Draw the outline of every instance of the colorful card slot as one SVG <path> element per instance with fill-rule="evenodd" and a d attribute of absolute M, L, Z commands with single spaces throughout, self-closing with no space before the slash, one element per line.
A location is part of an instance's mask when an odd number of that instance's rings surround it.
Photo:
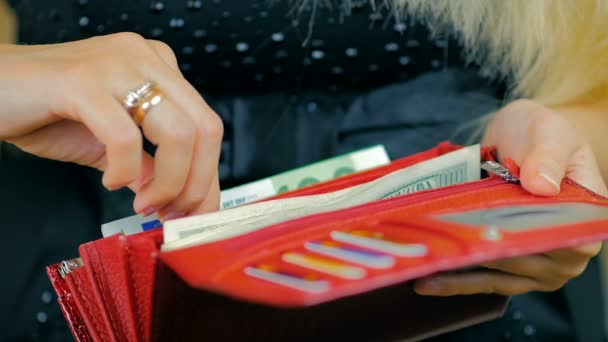
<path fill-rule="evenodd" d="M 326 240 L 324 241 L 311 241 L 305 243 L 305 248 L 310 251 L 338 259 L 376 269 L 383 269 L 390 268 L 395 265 L 396 261 L 394 257 L 385 254 L 367 250 L 352 246 L 348 246 L 336 241 Z"/>
<path fill-rule="evenodd" d="M 353 231 L 364 231 L 382 234 L 385 240 L 402 243 L 421 243 L 425 245 L 427 249 L 426 255 L 419 257 L 398 257 L 398 265 L 414 265 L 427 262 L 432 260 L 439 259 L 461 254 L 467 252 L 467 247 L 466 240 L 461 239 L 459 235 L 439 227 L 418 224 L 421 220 L 417 218 L 415 224 L 394 219 L 389 220 L 373 225 L 361 225 L 354 227 L 349 227 L 340 231 L 352 234 Z"/>
<path fill-rule="evenodd" d="M 340 278 L 351 280 L 356 280 L 364 278 L 366 274 L 365 268 L 349 265 L 323 257 L 294 252 L 282 254 L 282 259 L 284 262 L 289 263 L 319 272 L 324 273 Z"/>
<path fill-rule="evenodd" d="M 329 281 L 321 279 L 317 276 L 313 274 L 307 274 L 305 277 L 291 272 L 286 272 L 278 270 L 277 268 L 269 265 L 260 265 L 258 266 L 249 266 L 244 269 L 245 274 L 252 277 L 301 291 L 313 293 L 319 293 L 327 291 L 330 289 L 330 285 Z"/>
<path fill-rule="evenodd" d="M 428 255 L 428 249 L 425 244 L 417 243 L 407 243 L 388 238 L 382 233 L 363 230 L 353 230 L 348 232 L 336 231 L 332 231 L 330 235 L 335 240 L 341 242 L 350 244 L 361 247 L 370 249 L 400 257 L 423 257 Z"/>

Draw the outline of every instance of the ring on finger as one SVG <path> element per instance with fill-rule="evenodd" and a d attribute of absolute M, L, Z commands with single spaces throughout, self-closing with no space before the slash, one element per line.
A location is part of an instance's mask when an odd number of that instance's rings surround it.
<path fill-rule="evenodd" d="M 142 125 L 148 112 L 154 107 L 161 103 L 164 96 L 161 90 L 152 82 L 146 82 L 145 84 L 133 91 L 129 92 L 127 96 L 124 97 L 123 104 L 137 125 Z"/>
<path fill-rule="evenodd" d="M 135 108 L 142 99 L 148 95 L 151 90 L 156 86 L 151 82 L 146 82 L 134 90 L 129 91 L 123 100 L 123 105 L 128 109 Z"/>

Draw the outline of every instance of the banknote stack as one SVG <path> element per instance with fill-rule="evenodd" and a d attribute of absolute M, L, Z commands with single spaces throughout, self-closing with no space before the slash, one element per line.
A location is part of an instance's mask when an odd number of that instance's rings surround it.
<path fill-rule="evenodd" d="M 383 144 L 374 146 L 324 160 L 250 183 L 233 188 L 221 191 L 220 209 L 223 210 L 256 202 L 272 197 L 281 193 L 297 189 L 320 182 L 328 181 L 343 176 L 388 164 L 390 159 Z M 101 228 L 104 237 L 119 233 L 130 235 L 162 226 L 161 222 L 155 215 L 147 216 L 134 215 L 129 217 L 103 224 Z"/>
<path fill-rule="evenodd" d="M 473 145 L 389 174 L 374 181 L 355 186 L 342 190 L 325 194 L 287 198 L 256 203 L 208 214 L 167 221 L 164 226 L 164 243 L 161 250 L 168 251 L 213 242 L 253 232 L 278 223 L 315 214 L 347 208 L 370 202 L 441 187 L 480 179 L 480 145 Z"/>
<path fill-rule="evenodd" d="M 221 198 L 222 211 L 169 221 L 164 224 L 164 243 L 161 250 L 169 251 L 212 242 L 245 234 L 285 221 L 320 213 L 342 209 L 359 205 L 369 202 L 476 180 L 480 179 L 480 145 L 473 145 L 414 165 L 391 173 L 374 181 L 330 193 L 273 200 L 258 202 L 283 192 L 293 190 L 319 182 L 327 181 L 343 175 L 389 164 L 389 158 L 383 146 L 376 146 L 320 162 L 235 188 L 222 191 Z M 137 215 L 103 225 L 102 230 L 104 237 L 118 233 L 133 234 L 160 226 L 160 221 L 154 217 L 143 217 Z"/>

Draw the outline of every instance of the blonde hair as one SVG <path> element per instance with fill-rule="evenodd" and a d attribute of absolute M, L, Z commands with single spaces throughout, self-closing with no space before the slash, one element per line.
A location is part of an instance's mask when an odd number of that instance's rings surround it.
<path fill-rule="evenodd" d="M 422 17 L 436 28 L 452 30 L 465 46 L 468 59 L 480 64 L 484 73 L 489 76 L 507 78 L 511 85 L 511 97 L 523 97 L 532 98 L 546 105 L 564 104 L 582 100 L 586 101 L 594 97 L 608 98 L 608 0 L 394 0 L 397 8 L 408 11 L 415 17 Z"/>

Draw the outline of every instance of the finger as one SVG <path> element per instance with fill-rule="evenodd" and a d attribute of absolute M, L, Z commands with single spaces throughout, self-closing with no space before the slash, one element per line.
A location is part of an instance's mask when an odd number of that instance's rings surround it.
<path fill-rule="evenodd" d="M 182 216 L 198 207 L 209 195 L 214 179 L 217 175 L 220 150 L 223 133 L 223 125 L 220 118 L 205 102 L 195 89 L 183 79 L 179 73 L 165 68 L 157 68 L 151 72 L 154 79 L 163 87 L 163 91 L 175 101 L 190 117 L 194 123 L 196 139 L 194 149 L 192 167 L 182 193 L 166 208 L 159 213 L 165 220 Z"/>
<path fill-rule="evenodd" d="M 528 256 L 506 259 L 496 261 L 484 264 L 482 265 L 489 269 L 495 270 L 514 275 L 538 279 L 553 278 L 553 270 L 560 267 L 554 260 L 544 255 L 531 255 L 533 256 Z"/>
<path fill-rule="evenodd" d="M 73 162 L 78 164 L 96 168 L 101 171 L 106 169 L 105 147 L 99 141 L 91 131 L 81 122 L 70 120 L 63 120 L 44 126 L 29 133 L 15 138 L 4 140 L 17 146 L 21 149 L 32 154 L 45 158 L 67 162 Z"/>
<path fill-rule="evenodd" d="M 153 156 L 146 152 L 142 150 L 142 163 L 140 175 L 136 180 L 128 185 L 128 186 L 133 192 L 138 193 L 140 189 L 152 180 L 154 176 L 154 166 L 155 160 Z"/>
<path fill-rule="evenodd" d="M 579 263 L 590 259 L 599 254 L 602 244 L 601 242 L 586 245 L 573 248 L 563 249 L 552 251 L 544 254 L 548 257 L 559 262 L 565 263 L 566 262 Z"/>
<path fill-rule="evenodd" d="M 189 196 L 189 194 L 181 194 L 178 200 L 159 210 L 158 215 L 162 221 L 164 221 L 179 217 L 184 216 L 184 212 L 189 211 L 187 215 L 194 215 L 205 212 L 217 210 L 219 209 L 219 204 L 216 210 L 212 204 L 208 210 L 204 209 L 200 209 L 188 210 L 193 206 L 199 205 L 198 201 L 203 201 L 202 206 L 213 202 L 208 200 L 204 200 L 205 193 L 203 195 L 199 188 L 198 196 Z M 157 55 L 165 64 L 176 72 L 181 73 L 178 66 L 177 59 L 171 48 L 166 43 L 155 40 L 147 40 L 148 43 L 156 53 Z M 191 184 L 197 180 L 192 180 L 193 176 L 198 170 L 192 169 L 185 188 L 195 188 L 197 184 Z M 195 145 L 195 159 L 197 154 Z M 209 195 L 213 195 L 211 189 Z M 219 183 L 217 186 L 219 192 Z"/>
<path fill-rule="evenodd" d="M 142 124 L 142 128 L 145 135 L 153 144 L 158 145 L 154 159 L 154 174 L 153 179 L 143 186 L 137 195 L 134 204 L 136 212 L 146 215 L 156 211 L 177 197 L 183 188 L 191 168 L 195 137 L 192 120 L 186 115 L 172 102 L 170 97 L 166 96 L 160 104 L 150 110 Z"/>
<path fill-rule="evenodd" d="M 603 196 L 608 196 L 608 191 L 606 187 L 606 184 L 603 179 L 594 154 L 590 146 L 586 144 L 572 156 L 571 161 L 567 170 L 566 176 L 589 189 Z"/>
<path fill-rule="evenodd" d="M 151 155 L 144 151 L 142 151 L 142 158 L 141 171 L 139 176 L 132 182 L 125 185 L 134 192 L 137 193 L 139 189 L 153 178 L 154 168 L 154 159 Z M 84 164 L 95 168 L 102 171 L 106 169 L 107 165 L 107 158 L 105 154 L 100 158 L 93 163 L 89 164 Z"/>
<path fill-rule="evenodd" d="M 175 207 L 174 203 L 168 205 L 167 207 L 163 208 L 157 213 L 161 221 L 165 221 L 180 217 L 198 215 L 211 212 L 218 211 L 220 207 L 220 192 L 219 181 L 218 176 L 216 176 L 205 199 L 200 203 L 192 210 L 184 214 L 176 214 Z"/>
<path fill-rule="evenodd" d="M 212 184 L 208 194 L 206 198 L 199 207 L 194 209 L 189 215 L 196 215 L 216 211 L 218 211 L 220 207 L 220 194 L 219 177 L 217 174 Z"/>
<path fill-rule="evenodd" d="M 104 186 L 111 190 L 117 189 L 135 181 L 140 174 L 142 161 L 142 147 L 143 143 L 141 134 L 138 128 L 125 110 L 112 96 L 92 90 L 85 90 L 86 96 L 81 96 L 75 99 L 73 112 L 77 113 L 75 119 L 82 122 L 97 138 L 105 147 L 106 160 L 103 181 Z"/>
<path fill-rule="evenodd" d="M 553 196 L 558 194 L 560 190 L 560 185 L 574 154 L 582 148 L 582 143 L 577 139 L 563 139 L 563 136 L 573 136 L 572 129 L 565 120 L 559 118 L 545 109 L 540 109 L 540 112 L 535 113 L 536 118 L 531 123 L 528 129 L 530 130 L 530 137 L 529 148 L 522 162 L 521 175 L 522 186 L 531 193 L 543 196 Z"/>
<path fill-rule="evenodd" d="M 463 295 L 484 294 L 497 294 L 509 296 L 525 293 L 536 290 L 540 287 L 534 279 L 507 274 L 501 272 L 485 271 L 480 271 L 453 275 L 447 274 L 419 280 L 414 283 L 414 289 L 417 293 L 422 295 L 445 296 Z"/>
<path fill-rule="evenodd" d="M 217 201 L 219 202 L 219 185 L 217 180 L 218 174 L 219 151 L 222 141 L 215 136 L 210 136 L 199 126 L 197 129 L 192 165 L 192 167 L 183 190 L 179 195 L 167 208 L 163 208 L 159 213 L 165 220 L 171 219 L 183 216 L 187 213 L 193 211 L 203 203 Z M 217 191 L 211 188 L 216 185 Z"/>
<path fill-rule="evenodd" d="M 220 206 L 220 192 L 218 176 L 216 175 L 213 180 L 207 193 L 202 195 L 198 194 L 194 196 L 190 196 L 190 200 L 195 197 L 195 201 L 188 204 L 186 194 L 183 192 L 179 195 L 177 199 L 159 210 L 157 214 L 161 221 L 165 221 L 181 217 L 188 216 L 197 215 L 214 211 L 218 211 Z M 197 200 L 196 197 L 199 197 L 203 199 Z"/>
<path fill-rule="evenodd" d="M 179 68 L 178 64 L 177 59 L 171 48 L 166 43 L 156 40 L 147 40 L 147 42 L 157 55 L 166 65 L 174 70 L 179 72 Z"/>

